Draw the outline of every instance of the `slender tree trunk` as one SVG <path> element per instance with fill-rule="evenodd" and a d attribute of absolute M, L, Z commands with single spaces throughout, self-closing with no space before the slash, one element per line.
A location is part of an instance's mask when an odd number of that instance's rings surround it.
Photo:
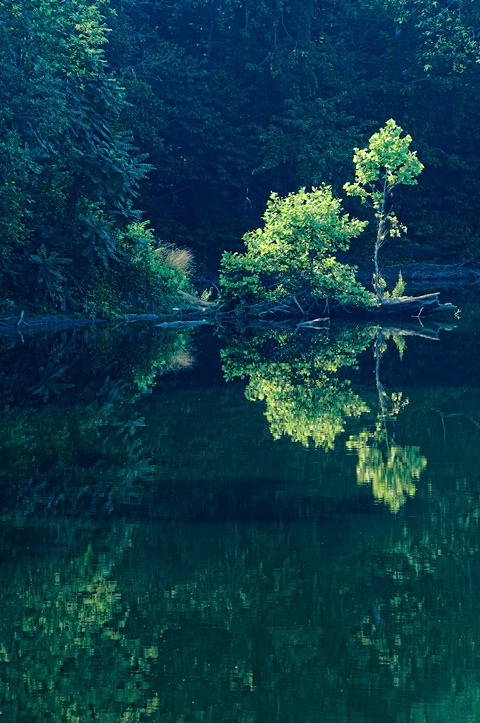
<path fill-rule="evenodd" d="M 374 274 L 373 281 L 374 291 L 378 301 L 381 301 L 383 294 L 383 290 L 379 268 L 378 256 L 380 247 L 383 245 L 385 234 L 385 225 L 384 216 L 382 212 L 382 216 L 379 221 L 378 226 L 374 249 Z"/>
<path fill-rule="evenodd" d="M 378 219 L 377 233 L 374 250 L 374 278 L 373 282 L 374 290 L 378 302 L 382 300 L 384 290 L 381 279 L 378 260 L 379 250 L 384 243 L 387 230 L 387 219 L 386 206 L 389 193 L 389 189 L 385 178 L 383 185 L 383 196 L 381 206 L 379 210 Z"/>

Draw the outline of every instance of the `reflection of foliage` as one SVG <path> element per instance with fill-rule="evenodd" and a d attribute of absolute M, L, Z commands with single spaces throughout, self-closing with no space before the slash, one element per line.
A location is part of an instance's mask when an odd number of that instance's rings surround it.
<path fill-rule="evenodd" d="M 144 451 L 142 443 L 143 417 L 131 407 L 140 397 L 151 389 L 157 375 L 188 366 L 192 359 L 188 346 L 188 334 L 177 332 L 170 334 L 147 328 L 136 330 L 87 330 L 83 342 L 79 333 L 27 340 L 20 348 L 12 347 L 8 340 L 0 349 L 3 413 L 0 428 L 1 449 L 0 476 L 4 489 L 14 490 L 32 508 L 38 501 L 49 506 L 72 505 L 76 512 L 92 504 L 97 508 L 111 509 L 116 501 L 137 499 L 152 481 L 154 468 Z M 65 469 L 72 470 L 78 482 L 67 489 L 57 481 L 65 478 Z"/>
<path fill-rule="evenodd" d="M 371 484 L 374 497 L 378 500 L 386 503 L 392 512 L 397 512 L 404 503 L 407 497 L 415 494 L 416 487 L 413 480 L 418 479 L 427 462 L 425 457 L 421 455 L 418 447 L 411 446 L 401 447 L 393 444 L 388 447 L 385 459 L 381 449 L 377 446 L 368 446 L 369 432 L 363 432 L 355 438 L 351 437 L 346 447 L 357 450 L 358 455 L 357 474 L 357 479 L 360 484 Z"/>
<path fill-rule="evenodd" d="M 2 618 L 0 622 L 0 709 L 8 720 L 52 720 L 149 721 L 280 721 L 423 719 L 464 721 L 468 716 L 435 715 L 433 708 L 464 692 L 474 719 L 478 712 L 477 657 L 480 635 L 477 604 L 480 588 L 479 541 L 478 449 L 456 416 L 446 445 L 428 457 L 435 485 L 422 485 L 416 494 L 422 513 L 409 515 L 372 514 L 370 500 L 350 485 L 340 504 L 330 509 L 323 496 L 318 506 L 312 505 L 311 489 L 300 488 L 300 462 L 329 465 L 328 481 L 353 467 L 340 444 L 332 454 L 305 450 L 299 445 L 255 444 L 256 425 L 247 438 L 230 436 L 233 427 L 247 427 L 254 406 L 242 401 L 245 417 L 238 418 L 235 402 L 239 385 L 228 385 L 224 399 L 234 421 L 222 428 L 212 401 L 226 391 L 186 389 L 182 402 L 178 380 L 167 405 L 163 394 L 133 414 L 128 403 L 135 386 L 126 369 L 143 343 L 117 343 L 117 374 L 110 358 L 108 338 L 101 333 L 97 351 L 103 360 L 96 365 L 76 339 L 77 354 L 84 363 L 87 382 L 83 402 L 77 386 L 69 387 L 45 407 L 40 396 L 27 393 L 22 357 L 16 374 L 6 365 L 5 392 L 25 400 L 23 415 L 13 409 L 1 426 L 10 459 L 0 461 L 5 483 L 8 463 L 14 471 L 17 448 L 25 500 L 44 483 L 46 500 L 54 493 L 51 474 L 67 494 L 93 484 L 95 474 L 112 492 L 112 503 L 142 487 L 143 472 L 135 486 L 117 482 L 131 442 L 141 441 L 138 460 L 124 466 L 134 474 L 155 457 L 147 447 L 141 420 L 168 418 L 168 403 L 182 418 L 177 448 L 163 450 L 187 481 L 184 486 L 159 484 L 154 506 L 129 506 L 127 526 L 117 511 L 107 520 L 102 506 L 90 517 L 56 514 L 8 522 L 4 508 L 0 548 Z M 328 349 L 342 332 L 334 328 L 329 336 L 302 343 L 301 335 L 275 334 L 259 336 L 255 346 L 231 342 L 224 366 L 233 373 L 252 363 L 252 377 L 261 365 L 285 363 L 300 387 L 302 360 L 312 361 L 328 371 Z M 223 443 L 241 456 L 254 458 L 262 481 L 275 468 L 259 456 L 269 447 L 281 459 L 290 459 L 291 485 L 262 486 L 262 505 L 254 506 L 251 490 L 235 498 L 233 456 L 221 454 L 211 440 L 224 435 Z M 411 395 L 412 428 L 427 445 L 425 416 L 436 403 L 420 389 L 421 398 Z M 385 422 L 372 414 L 372 433 L 363 437 L 389 463 Z M 199 504 L 222 510 L 215 524 L 198 523 Z M 60 365 L 81 371 L 80 361 L 58 350 Z M 286 524 L 283 510 L 299 507 L 302 524 Z M 132 364 L 142 379 L 148 378 L 148 355 Z M 358 381 L 373 377 L 366 354 L 361 360 Z M 201 396 L 208 411 L 200 421 L 195 400 Z M 44 365 L 45 352 L 31 346 L 30 354 Z M 164 419 L 153 432 L 161 450 Z M 171 339 L 173 358 L 186 352 Z M 213 468 L 209 484 L 201 474 L 208 463 Z M 68 369 L 63 378 L 69 384 L 76 381 Z M 462 468 L 467 446 L 473 456 Z M 117 481 L 116 490 L 107 477 L 110 471 Z M 173 487 L 174 504 L 166 507 Z M 281 515 L 269 517 L 272 507 Z"/>
<path fill-rule="evenodd" d="M 376 334 L 374 345 L 375 369 L 375 379 L 379 402 L 379 409 L 377 425 L 375 435 L 376 439 L 385 438 L 387 433 L 385 423 L 392 420 L 397 417 L 400 413 L 409 403 L 407 398 L 404 398 L 402 392 L 393 392 L 389 395 L 380 379 L 380 366 L 382 355 L 386 352 L 388 340 L 392 339 L 398 352 L 400 358 L 402 360 L 406 345 L 405 338 L 401 334 L 379 328 Z"/>
<path fill-rule="evenodd" d="M 316 378 L 313 383 L 300 385 L 297 379 L 288 378 L 292 372 L 291 366 L 279 365 L 269 369 L 269 376 L 251 379 L 246 392 L 247 398 L 252 401 L 266 400 L 266 415 L 273 438 L 278 439 L 283 435 L 288 435 L 294 441 L 308 447 L 310 439 L 315 446 L 331 449 L 337 436 L 344 431 L 344 418 L 352 416 L 357 417 L 369 410 L 366 404 L 351 390 L 349 381 L 332 378 Z"/>
<path fill-rule="evenodd" d="M 147 681 L 151 666 L 159 654 L 154 646 L 145 647 L 137 640 L 128 636 L 126 630 L 130 609 L 112 575 L 112 568 L 123 550 L 131 544 L 129 529 L 123 526 L 113 532 L 108 554 L 97 555 L 89 544 L 86 550 L 58 568 L 49 567 L 40 579 L 25 580 L 22 587 L 17 580 L 15 619 L 14 629 L 3 628 L 1 649 L 4 666 L 1 683 L 3 712 L 10 712 L 11 719 L 68 721 L 97 720 L 140 721 L 154 714 L 158 706 L 158 697 L 151 692 Z M 108 659 L 108 667 L 102 663 Z"/>
<path fill-rule="evenodd" d="M 414 496 L 416 480 L 427 463 L 416 446 L 402 446 L 389 441 L 387 425 L 398 416 L 408 403 L 401 392 L 388 393 L 380 379 L 380 361 L 387 348 L 387 342 L 392 337 L 401 357 L 405 347 L 404 337 L 397 333 L 371 326 L 334 328 L 326 333 L 318 333 L 306 344 L 293 334 L 271 330 L 247 340 L 233 340 L 223 352 L 224 374 L 227 379 L 249 377 L 245 395 L 251 401 L 262 400 L 266 405 L 265 414 L 273 437 L 278 440 L 283 434 L 302 444 L 332 449 L 336 438 L 344 431 L 347 418 L 358 417 L 369 411 L 365 402 L 352 390 L 351 381 L 343 375 L 356 365 L 358 355 L 373 342 L 375 361 L 375 376 L 379 405 L 374 431 L 363 430 L 356 436 L 351 436 L 347 446 L 358 453 L 357 478 L 359 484 L 371 484 L 375 498 L 385 502 L 393 512 L 397 512 L 408 496 Z"/>
<path fill-rule="evenodd" d="M 479 518 L 478 483 L 464 480 L 455 482 L 446 494 L 430 491 L 421 501 L 428 504 L 428 512 L 418 520 L 403 521 L 398 526 L 389 528 L 388 543 L 382 543 L 382 553 L 371 552 L 367 586 L 364 591 L 366 603 L 352 638 L 357 663 L 361 669 L 382 671 L 386 685 L 403 692 L 415 689 L 421 693 L 427 675 L 436 685 L 443 684 L 445 690 L 438 698 L 456 697 L 458 688 L 469 687 L 466 681 L 471 672 L 476 678 L 476 664 L 466 651 L 473 649 L 479 628 L 477 606 L 472 603 L 472 595 L 478 598 L 479 576 L 471 569 L 478 560 L 479 550 L 478 522 Z M 434 716 L 434 720 L 465 720 L 468 716 Z M 475 683 L 474 703 L 478 706 L 478 694 Z"/>
<path fill-rule="evenodd" d="M 357 478 L 359 484 L 371 484 L 375 499 L 385 502 L 392 512 L 397 512 L 409 496 L 414 496 L 416 489 L 414 480 L 418 479 L 427 462 L 426 458 L 421 455 L 418 446 L 401 446 L 390 443 L 387 424 L 394 420 L 408 404 L 408 399 L 404 399 L 401 391 L 388 394 L 380 379 L 380 360 L 387 348 L 387 339 L 392 338 L 402 359 L 405 347 L 404 337 L 399 334 L 378 329 L 376 335 L 374 344 L 375 366 L 375 375 L 379 404 L 376 426 L 373 432 L 363 431 L 356 436 L 352 436 L 347 443 L 347 448 L 355 449 L 358 455 Z"/>
<path fill-rule="evenodd" d="M 223 353 L 225 379 L 249 376 L 246 395 L 249 400 L 264 400 L 266 404 L 266 416 L 273 436 L 277 439 L 285 434 L 306 446 L 311 442 L 316 446 L 332 449 L 336 436 L 343 432 L 346 418 L 357 417 L 368 411 L 367 404 L 352 390 L 350 380 L 339 378 L 338 373 L 355 366 L 358 355 L 371 343 L 374 327 L 345 327 L 335 329 L 327 334 L 316 334 L 307 346 L 296 340 L 292 334 L 271 332 L 248 341 L 243 339 L 232 342 Z M 267 339 L 270 343 L 267 349 Z"/>

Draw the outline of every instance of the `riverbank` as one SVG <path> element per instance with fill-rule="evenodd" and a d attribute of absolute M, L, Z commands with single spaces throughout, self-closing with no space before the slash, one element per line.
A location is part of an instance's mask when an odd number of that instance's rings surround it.
<path fill-rule="evenodd" d="M 8 314 L 0 315 L 0 336 L 18 334 L 22 336 L 34 332 L 70 329 L 102 324 L 115 323 L 154 322 L 154 323 L 178 325 L 182 321 L 191 321 L 193 316 L 197 320 L 215 309 L 215 302 L 207 302 L 188 294 L 183 294 L 182 301 L 169 312 L 153 313 L 131 313 L 119 314 L 116 319 L 89 318 L 61 312 L 39 313 L 34 310 L 12 309 Z M 471 267 L 466 264 L 445 265 L 435 264 L 418 264 L 406 265 L 398 264 L 381 270 L 389 285 L 395 282 L 400 271 L 405 281 L 408 291 L 435 291 L 445 292 L 454 289 L 465 291 L 476 291 L 476 285 L 480 283 L 480 268 Z M 364 284 L 368 284 L 367 273 L 360 271 L 358 276 Z"/>

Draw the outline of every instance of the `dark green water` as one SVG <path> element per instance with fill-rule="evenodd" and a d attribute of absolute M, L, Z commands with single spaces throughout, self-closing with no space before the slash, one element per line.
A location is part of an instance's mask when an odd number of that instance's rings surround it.
<path fill-rule="evenodd" d="M 336 325 L 316 332 L 254 330 L 240 337 L 224 329 L 166 333 L 159 329 L 95 330 L 0 339 L 1 424 L 0 633 L 0 714 L 3 721 L 279 722 L 473 723 L 480 719 L 480 348 L 477 308 L 467 305 L 455 328 L 417 327 L 398 330 Z"/>

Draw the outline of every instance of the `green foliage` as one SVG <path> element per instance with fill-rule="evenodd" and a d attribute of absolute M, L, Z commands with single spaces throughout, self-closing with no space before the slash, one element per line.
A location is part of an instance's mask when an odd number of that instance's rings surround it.
<path fill-rule="evenodd" d="M 148 152 L 155 169 L 141 188 L 148 216 L 164 238 L 196 247 L 212 266 L 216 266 L 222 250 L 239 250 L 238 240 L 246 230 L 256 226 L 272 188 L 282 196 L 301 187 L 330 183 L 338 194 L 340 180 L 348 177 L 351 148 L 392 116 L 412 133 L 428 171 L 418 192 L 398 198 L 397 213 L 414 232 L 407 242 L 399 238 L 397 249 L 408 258 L 413 245 L 423 261 L 434 255 L 454 259 L 456 254 L 477 254 L 479 239 L 474 210 L 479 189 L 468 181 L 479 174 L 477 132 L 479 117 L 477 98 L 480 87 L 478 31 L 480 11 L 475 2 L 368 0 L 329 2 L 322 0 L 274 0 L 247 5 L 240 0 L 201 2 L 166 0 L 160 3 L 138 3 L 111 0 L 115 13 L 106 16 L 112 31 L 104 51 L 117 72 L 131 105 L 121 113 L 142 152 Z"/>
<path fill-rule="evenodd" d="M 128 225 L 122 237 L 122 249 L 133 260 L 129 269 L 122 268 L 123 282 L 119 280 L 119 286 L 124 291 L 119 303 L 128 304 L 132 309 L 167 310 L 178 302 L 179 290 L 191 290 L 190 277 L 194 267 L 192 254 L 187 250 L 178 248 L 168 243 L 159 243 L 152 229 L 147 222 L 135 221 Z"/>
<path fill-rule="evenodd" d="M 354 304 L 367 306 L 372 303 L 371 295 L 355 280 L 355 268 L 337 261 L 335 253 L 348 249 L 350 239 L 359 235 L 367 224 L 342 213 L 340 201 L 334 197 L 330 186 L 323 186 L 307 192 L 304 188 L 281 199 L 277 194 L 272 194 L 263 217 L 264 226 L 243 236 L 247 251 L 243 254 L 226 252 L 222 259 L 220 284 L 223 298 L 248 304 L 264 302 L 274 305 L 285 303 L 301 305 L 315 303 L 325 298 L 343 304 Z"/>
<path fill-rule="evenodd" d="M 364 203 L 372 208 L 377 222 L 377 231 L 374 249 L 374 270 L 373 287 L 378 300 L 384 295 L 384 286 L 380 275 L 378 257 L 379 250 L 389 237 L 398 237 L 407 230 L 394 213 L 391 200 L 394 189 L 400 185 L 417 185 L 417 177 L 424 167 L 417 158 L 416 153 L 410 150 L 412 138 L 408 134 L 402 137 L 403 129 L 391 118 L 381 130 L 370 137 L 368 148 L 363 149 L 355 148 L 353 160 L 355 164 L 355 183 L 345 183 L 344 188 L 349 196 L 357 196 Z"/>
<path fill-rule="evenodd" d="M 114 0 L 66 2 L 6 0 L 0 6 L 0 234 L 0 278 L 5 295 L 18 303 L 83 310 L 88 285 L 88 306 L 94 314 L 97 294 L 101 311 L 107 284 L 112 308 L 131 294 L 126 282 L 149 274 L 150 260 L 140 274 L 136 251 L 123 249 L 123 235 L 130 224 L 143 221 L 137 206 L 143 207 L 161 239 L 198 249 L 201 263 L 216 269 L 222 251 L 239 252 L 242 234 L 257 226 L 272 188 L 282 197 L 299 188 L 331 184 L 338 194 L 338 180 L 347 177 L 351 147 L 391 116 L 410 129 L 427 168 L 421 188 L 394 200 L 401 223 L 390 225 L 386 233 L 401 232 L 403 221 L 416 232 L 407 242 L 398 237 L 395 249 L 408 260 L 413 248 L 419 260 L 477 258 L 480 241 L 476 217 L 479 189 L 470 181 L 480 173 L 478 148 L 480 53 L 476 30 L 480 23 L 480 11 L 476 3 L 361 0 L 357 3 L 289 0 L 256 3 L 172 0 L 147 4 Z M 36 257 L 68 259 L 45 284 L 37 282 Z M 245 291 L 257 293 L 259 285 L 246 260 L 227 260 L 238 277 L 245 262 Z M 157 306 L 168 271 L 160 272 Z M 357 263 L 366 257 L 354 243 Z M 101 277 L 96 295 L 92 279 Z M 341 278 L 338 285 L 351 286 L 350 280 Z M 97 274 L 96 264 L 107 269 Z"/>
<path fill-rule="evenodd" d="M 395 287 L 393 288 L 391 293 L 393 298 L 394 297 L 400 297 L 404 295 L 406 286 L 405 285 L 401 271 L 400 270 L 399 274 Z"/>
<path fill-rule="evenodd" d="M 150 307 L 152 293 L 157 304 L 164 290 L 164 279 L 155 287 L 155 278 L 162 276 L 152 255 L 157 242 L 152 237 L 148 246 L 134 225 L 141 227 L 140 214 L 133 206 L 140 184 L 151 168 L 133 145 L 130 130 L 123 125 L 122 114 L 127 106 L 124 90 L 108 64 L 105 52 L 109 30 L 106 23 L 112 12 L 105 0 L 95 5 L 85 1 L 55 4 L 49 0 L 28 0 L 21 4 L 8 0 L 0 6 L 0 107 L 0 229 L 2 236 L 0 271 L 5 295 L 22 305 L 40 304 L 48 308 L 81 311 L 93 315 L 113 315 L 128 305 L 126 298 L 133 293 L 127 286 L 128 280 L 140 284 L 140 276 L 150 276 L 153 284 L 143 290 L 142 306 Z"/>
<path fill-rule="evenodd" d="M 417 2 L 410 3 L 403 0 L 398 0 L 394 3 L 396 14 L 396 20 L 400 27 L 415 27 L 420 41 L 416 48 L 415 59 L 429 77 L 450 75 L 444 80 L 450 85 L 454 84 L 456 75 L 465 75 L 480 58 L 480 44 L 473 30 L 478 19 L 479 11 L 474 2 L 465 5 L 459 0 L 452 2 L 438 2 L 433 5 Z"/>
<path fill-rule="evenodd" d="M 355 168 L 355 183 L 345 183 L 344 187 L 348 194 L 357 196 L 365 203 L 369 203 L 377 214 L 385 210 L 389 195 L 397 185 L 413 185 L 417 183 L 416 179 L 424 167 L 417 159 L 416 152 L 410 151 L 410 146 L 412 139 L 408 134 L 402 137 L 403 129 L 398 126 L 394 120 L 390 118 L 381 130 L 370 137 L 368 148 L 363 149 L 355 148 L 354 158 Z M 388 230 L 391 236 L 396 236 L 399 232 L 397 219 L 392 218 Z"/>

